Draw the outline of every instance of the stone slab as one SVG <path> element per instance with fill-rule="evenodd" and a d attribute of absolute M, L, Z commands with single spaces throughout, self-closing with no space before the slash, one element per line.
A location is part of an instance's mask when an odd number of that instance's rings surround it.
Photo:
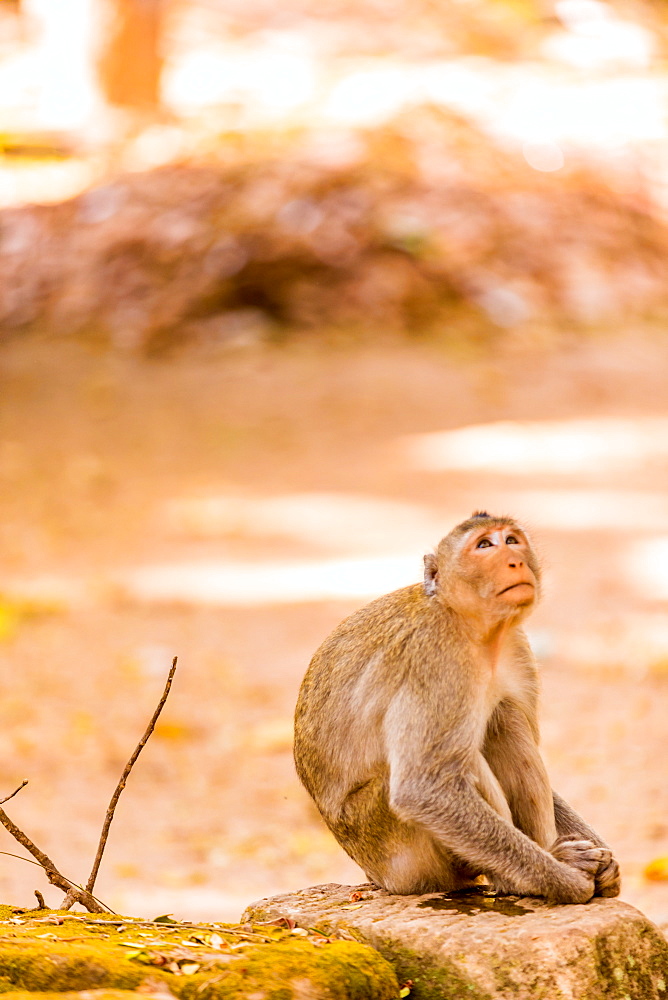
<path fill-rule="evenodd" d="M 552 906 L 536 898 L 433 894 L 400 897 L 372 887 L 327 884 L 261 900 L 249 906 L 241 919 L 259 922 L 285 916 L 303 928 L 315 928 L 373 945 L 394 967 L 400 983 L 412 980 L 410 1000 L 488 1000 L 511 997 L 515 1000 L 668 1000 L 668 944 L 659 931 L 638 909 L 617 900 L 596 898 L 584 905 Z"/>

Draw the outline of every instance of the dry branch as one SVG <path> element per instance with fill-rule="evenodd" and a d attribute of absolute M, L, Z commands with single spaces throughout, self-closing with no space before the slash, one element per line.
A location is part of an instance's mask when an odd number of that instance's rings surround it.
<path fill-rule="evenodd" d="M 109 830 L 118 800 L 133 766 L 153 731 L 158 718 L 163 708 L 169 693 L 177 664 L 177 657 L 174 656 L 172 663 L 161 699 L 142 737 L 126 765 L 109 805 L 102 830 L 96 855 L 86 888 L 87 893 L 91 893 L 94 887 L 103 853 L 105 848 Z"/>
<path fill-rule="evenodd" d="M 91 912 L 107 912 L 105 908 L 86 890 L 73 883 L 59 872 L 52 860 L 38 848 L 22 830 L 13 822 L 0 806 L 0 822 L 8 831 L 39 863 L 43 868 L 50 883 L 62 889 L 69 895 L 74 897 L 73 901 L 79 902 Z"/>
<path fill-rule="evenodd" d="M 102 905 L 92 894 L 116 806 L 134 764 L 151 735 L 169 694 L 177 663 L 177 657 L 174 656 L 162 696 L 144 733 L 127 764 L 111 799 L 108 807 L 91 873 L 85 889 L 69 880 L 59 872 L 55 865 L 6 814 L 1 806 L 15 795 L 27 784 L 27 779 L 10 795 L 0 801 L 0 821 L 8 831 L 36 860 L 43 868 L 50 883 L 64 890 L 66 895 L 61 908 L 68 909 L 77 901 L 91 912 L 114 912 Z M 35 891 L 41 907 L 43 901 L 41 894 Z"/>
<path fill-rule="evenodd" d="M 11 794 L 0 800 L 0 805 L 1 805 L 8 801 L 21 791 L 23 787 L 25 787 L 28 783 L 28 779 L 24 779 L 20 786 L 17 788 Z"/>

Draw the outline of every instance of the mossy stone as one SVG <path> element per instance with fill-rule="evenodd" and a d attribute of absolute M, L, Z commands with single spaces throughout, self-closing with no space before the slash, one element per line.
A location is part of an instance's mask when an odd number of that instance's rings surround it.
<path fill-rule="evenodd" d="M 49 923 L 54 911 L 17 915 L 9 908 L 0 908 L 0 991 L 8 999 L 47 997 L 93 991 L 97 1000 L 122 1000 L 150 979 L 158 990 L 160 983 L 180 1000 L 241 1000 L 254 994 L 263 1000 L 294 1000 L 306 996 L 313 1000 L 397 1000 L 400 985 L 391 966 L 370 946 L 346 940 L 323 941 L 312 937 L 298 937 L 281 928 L 243 928 L 220 924 L 201 929 L 192 925 L 139 923 L 128 920 L 126 924 L 62 913 L 63 923 Z"/>

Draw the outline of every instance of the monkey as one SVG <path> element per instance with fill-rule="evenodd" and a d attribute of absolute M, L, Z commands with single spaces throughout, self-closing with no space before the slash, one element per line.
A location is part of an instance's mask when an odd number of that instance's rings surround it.
<path fill-rule="evenodd" d="M 297 773 L 338 842 L 375 885 L 397 895 L 479 890 L 485 881 L 496 894 L 544 897 L 550 904 L 585 903 L 595 895 L 610 897 L 620 894 L 620 869 L 608 846 L 562 798 L 553 792 L 539 751 L 537 667 L 521 625 L 540 596 L 541 570 L 528 534 L 514 519 L 477 511 L 453 529 L 424 560 L 424 580 L 381 597 L 346 618 L 316 651 L 302 684 L 296 706 L 294 752 Z"/>

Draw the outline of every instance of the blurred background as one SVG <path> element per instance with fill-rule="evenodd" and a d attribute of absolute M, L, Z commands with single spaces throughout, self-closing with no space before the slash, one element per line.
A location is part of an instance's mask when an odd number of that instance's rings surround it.
<path fill-rule="evenodd" d="M 476 507 L 514 515 L 533 531 L 545 564 L 546 594 L 529 627 L 543 675 L 542 744 L 554 785 L 609 840 L 623 864 L 624 897 L 668 928 L 668 66 L 668 24 L 664 4 L 640 0 L 227 0 L 0 0 L 0 797 L 31 781 L 5 809 L 71 879 L 86 882 L 110 795 L 157 702 L 173 655 L 180 663 L 168 704 L 121 797 L 95 891 L 115 910 L 150 917 L 167 911 L 188 919 L 235 919 L 252 899 L 317 883 L 364 880 L 327 832 L 293 773 L 292 708 L 311 654 L 340 619 L 374 597 L 420 578 L 423 553 Z M 0 898 L 30 907 L 38 887 L 54 907 L 63 897 L 26 863 L 0 854 Z M 0 851 L 23 853 L 2 829 Z"/>

